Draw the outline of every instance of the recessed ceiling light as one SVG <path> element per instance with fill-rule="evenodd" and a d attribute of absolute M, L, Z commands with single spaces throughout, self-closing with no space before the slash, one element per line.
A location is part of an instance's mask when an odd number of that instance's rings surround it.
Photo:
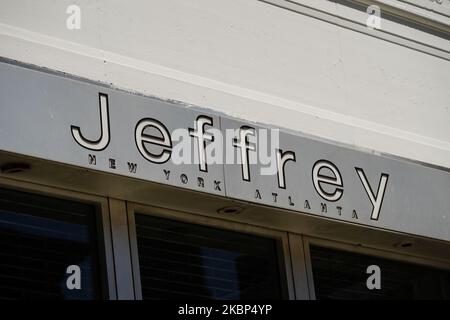
<path fill-rule="evenodd" d="M 404 241 L 394 244 L 394 248 L 395 247 L 407 248 L 412 247 L 413 243 L 410 241 Z"/>
<path fill-rule="evenodd" d="M 242 208 L 240 207 L 233 207 L 229 206 L 231 207 L 225 207 L 218 210 L 217 211 L 218 213 L 223 214 L 238 214 L 242 212 Z"/>
<path fill-rule="evenodd" d="M 1 173 L 8 174 L 12 174 L 19 173 L 30 170 L 30 165 L 25 163 L 7 163 L 3 165 L 2 165 L 0 169 Z"/>

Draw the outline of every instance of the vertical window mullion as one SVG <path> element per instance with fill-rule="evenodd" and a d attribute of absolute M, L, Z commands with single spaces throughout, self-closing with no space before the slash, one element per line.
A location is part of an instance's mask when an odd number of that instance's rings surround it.
<path fill-rule="evenodd" d="M 131 300 L 135 299 L 134 288 L 133 271 L 131 261 L 130 241 L 128 229 L 128 221 L 125 201 L 109 198 L 109 203 L 113 252 L 115 272 L 117 297 L 120 300 Z"/>
<path fill-rule="evenodd" d="M 305 253 L 304 244 L 304 240 L 301 235 L 293 234 L 289 233 L 289 243 L 292 262 L 296 299 L 299 300 L 306 300 L 313 299 L 314 293 L 311 294 L 311 288 L 313 285 L 310 278 L 308 274 L 307 259 L 308 259 Z"/>
<path fill-rule="evenodd" d="M 129 225 L 130 251 L 131 249 L 131 259 L 133 271 L 134 288 L 136 300 L 142 300 L 142 293 L 140 273 L 139 266 L 139 259 L 137 241 L 136 227 L 135 223 L 134 212 L 134 207 L 132 203 L 127 202 L 127 213 Z"/>

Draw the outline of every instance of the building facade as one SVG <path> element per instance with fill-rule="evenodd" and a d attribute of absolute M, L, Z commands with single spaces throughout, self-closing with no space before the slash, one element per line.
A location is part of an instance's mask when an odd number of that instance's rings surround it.
<path fill-rule="evenodd" d="M 2 1 L 0 8 L 0 298 L 12 299 L 450 299 L 450 0 L 298 0 L 288 0 L 104 1 L 19 1 Z"/>

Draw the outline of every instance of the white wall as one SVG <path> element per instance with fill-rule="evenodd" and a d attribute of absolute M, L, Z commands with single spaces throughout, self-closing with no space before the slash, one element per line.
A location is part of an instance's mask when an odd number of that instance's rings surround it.
<path fill-rule="evenodd" d="M 0 56 L 38 65 L 111 84 L 117 87 L 209 108 L 247 120 L 276 126 L 378 152 L 387 153 L 450 168 L 450 64 L 448 60 L 297 13 L 254 0 L 167 0 L 135 1 L 104 0 L 62 1 L 5 0 L 0 2 Z M 446 54 L 450 52 L 450 42 L 386 21 L 386 26 L 437 48 Z M 81 30 L 67 30 L 66 25 L 66 7 L 73 3 L 80 5 L 81 13 Z M 316 0 L 316 4 L 333 13 L 361 15 L 323 0 Z M 449 22 L 449 17 L 439 17 Z"/>

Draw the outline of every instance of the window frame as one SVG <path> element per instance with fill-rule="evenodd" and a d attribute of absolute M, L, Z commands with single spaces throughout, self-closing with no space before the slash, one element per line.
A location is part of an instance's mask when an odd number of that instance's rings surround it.
<path fill-rule="evenodd" d="M 126 207 L 129 224 L 129 233 L 133 274 L 135 297 L 136 300 L 143 300 L 140 276 L 140 271 L 138 251 L 135 218 L 135 214 L 140 214 L 187 223 L 208 227 L 217 228 L 225 230 L 246 233 L 251 235 L 269 238 L 279 241 L 280 246 L 278 252 L 278 262 L 281 267 L 280 272 L 280 283 L 285 295 L 285 299 L 293 300 L 295 297 L 292 268 L 289 244 L 288 233 L 286 232 L 240 223 L 230 221 L 218 218 L 214 218 L 191 213 L 135 203 L 128 202 Z"/>
<path fill-rule="evenodd" d="M 315 287 L 310 248 L 311 245 L 353 253 L 387 259 L 395 261 L 417 265 L 421 266 L 441 269 L 450 271 L 450 265 L 446 262 L 433 259 L 419 257 L 396 251 L 390 251 L 363 246 L 357 243 L 347 243 L 334 240 L 302 235 L 295 235 L 294 241 L 292 241 L 291 251 L 299 250 L 299 246 L 304 254 L 304 265 L 306 276 L 306 280 L 308 284 L 310 299 L 317 300 L 315 292 Z M 294 277 L 298 278 L 301 272 L 297 272 L 293 271 Z"/>
<path fill-rule="evenodd" d="M 345 242 L 335 239 L 331 235 L 325 238 L 254 225 L 249 223 L 234 221 L 226 215 L 213 216 L 188 211 L 189 209 L 172 209 L 169 204 L 163 207 L 150 205 L 81 192 L 68 190 L 61 187 L 43 185 L 33 182 L 28 182 L 0 176 L 0 187 L 4 188 L 93 205 L 97 214 L 97 238 L 99 249 L 101 291 L 102 299 L 117 299 L 142 300 L 142 293 L 141 286 L 135 221 L 134 217 L 136 213 L 188 223 L 271 238 L 279 241 L 280 247 L 278 259 L 284 259 L 280 273 L 280 280 L 287 299 L 310 300 L 316 300 L 313 271 L 311 262 L 310 245 L 313 245 L 356 253 L 446 270 L 450 270 L 450 264 L 445 260 L 434 258 L 417 256 L 400 247 L 392 247 L 392 250 L 364 246 L 360 243 L 352 241 Z"/>
<path fill-rule="evenodd" d="M 98 267 L 100 286 L 100 299 L 104 300 L 109 299 L 113 300 L 117 299 L 114 267 L 113 252 L 111 233 L 111 227 L 109 213 L 109 205 L 106 198 L 78 192 L 26 182 L 0 177 L 0 187 L 14 191 L 21 192 L 31 193 L 37 196 L 42 196 L 59 199 L 77 202 L 93 206 L 93 210 L 96 215 L 95 219 L 96 223 L 94 227 L 96 231 L 96 237 L 98 249 Z"/>

